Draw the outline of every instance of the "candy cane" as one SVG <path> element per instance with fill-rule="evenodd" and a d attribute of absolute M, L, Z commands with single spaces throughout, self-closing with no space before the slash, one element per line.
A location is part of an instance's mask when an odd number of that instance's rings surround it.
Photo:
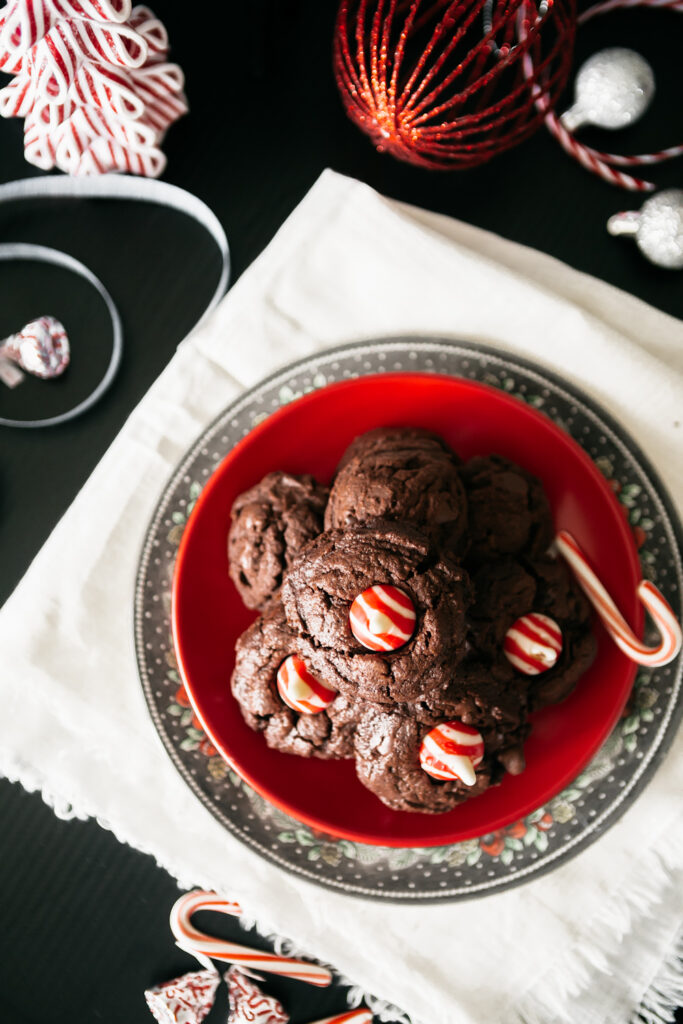
<path fill-rule="evenodd" d="M 653 165 L 683 155 L 683 145 L 677 145 L 653 153 L 625 156 L 599 151 L 578 141 L 549 107 L 548 100 L 535 83 L 532 88 L 536 96 L 536 108 L 544 112 L 544 124 L 565 151 L 587 169 L 609 183 L 633 191 L 649 192 L 655 189 L 655 183 L 619 171 L 616 167 L 632 167 Z M 657 9 L 666 9 L 683 13 L 683 0 L 601 0 L 596 4 L 584 11 L 578 19 L 579 26 L 595 16 L 615 10 L 642 6 Z M 523 58 L 522 65 L 527 79 L 533 76 L 533 63 L 528 51 Z M 518 31 L 522 41 L 527 35 L 527 26 L 520 16 L 518 24 Z"/>
<path fill-rule="evenodd" d="M 372 1012 L 364 1008 L 349 1011 L 312 1022 L 310 1024 L 372 1024 Z"/>
<path fill-rule="evenodd" d="M 660 642 L 654 647 L 648 647 L 635 636 L 604 587 L 588 564 L 584 554 L 573 536 L 566 531 L 560 531 L 555 540 L 558 550 L 571 567 L 581 587 L 600 617 L 609 634 L 621 650 L 633 661 L 641 665 L 653 667 L 668 664 L 678 655 L 683 641 L 683 634 L 673 611 L 657 588 L 648 581 L 641 581 L 637 588 L 638 598 L 651 616 L 660 634 Z"/>
<path fill-rule="evenodd" d="M 200 910 L 212 910 L 231 915 L 239 916 L 242 912 L 239 904 L 221 899 L 215 892 L 195 891 L 180 897 L 173 906 L 170 916 L 170 926 L 179 947 L 196 956 L 234 963 L 246 969 L 261 970 L 306 982 L 313 985 L 323 987 L 331 984 L 332 976 L 328 970 L 313 963 L 263 952 L 225 940 L 214 938 L 196 929 L 191 923 L 192 914 Z"/>

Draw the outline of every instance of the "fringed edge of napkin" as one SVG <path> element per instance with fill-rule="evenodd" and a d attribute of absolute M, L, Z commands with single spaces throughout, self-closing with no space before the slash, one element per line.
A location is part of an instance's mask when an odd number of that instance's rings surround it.
<path fill-rule="evenodd" d="M 91 812 L 86 808 L 77 806 L 67 797 L 47 785 L 41 773 L 25 764 L 19 764 L 12 758 L 10 763 L 0 763 L 0 778 L 20 785 L 29 793 L 37 792 L 60 820 L 94 820 L 103 828 L 112 833 L 119 842 L 153 858 L 156 864 L 174 878 L 181 890 L 189 890 L 198 886 L 221 893 L 222 887 L 206 879 L 189 878 L 174 865 L 170 864 L 155 849 L 130 837 L 123 829 Z M 333 973 L 337 982 L 347 988 L 347 1002 L 351 1009 L 366 1005 L 379 1020 L 399 1024 L 421 1024 L 414 1018 L 410 1018 L 403 1010 L 391 1003 L 366 991 L 344 975 L 332 964 L 325 964 Z M 276 953 L 287 956 L 315 958 L 315 954 L 301 948 L 293 941 L 263 928 L 256 919 L 243 915 L 240 919 L 245 929 L 254 929 L 273 946 Z"/>
<path fill-rule="evenodd" d="M 633 1012 L 629 1024 L 667 1024 L 674 1020 L 675 1010 L 683 1005 L 683 925 L 678 935 L 661 967 L 647 991 L 639 1008 Z"/>
<path fill-rule="evenodd" d="M 519 1024 L 547 1024 L 547 1020 L 573 1022 L 576 996 L 585 990 L 592 976 L 611 974 L 611 960 L 617 956 L 623 938 L 629 936 L 629 954 L 640 948 L 644 955 L 651 950 L 653 931 L 657 930 L 656 908 L 667 888 L 675 885 L 675 875 L 683 875 L 683 815 L 679 815 L 676 823 L 640 863 L 627 891 L 613 897 L 610 905 L 597 914 L 575 948 L 563 954 L 561 963 L 551 967 L 513 1010 L 512 1018 Z M 630 1024 L 671 1024 L 675 1009 L 683 1003 L 683 922 L 680 929 L 667 951 L 653 979 L 629 1018 Z M 647 923 L 647 929 L 638 927 L 644 919 Z"/>
<path fill-rule="evenodd" d="M 634 936 L 645 952 L 650 948 L 653 927 L 657 924 L 649 916 L 648 931 L 640 935 L 635 929 L 639 919 L 661 900 L 663 890 L 674 882 L 673 873 L 683 870 L 683 818 L 681 814 L 677 823 L 641 863 L 629 890 L 594 919 L 580 946 L 563 955 L 562 962 L 544 975 L 541 988 L 527 994 L 517 1006 L 509 1008 L 510 1018 L 522 1024 L 547 1024 L 548 1019 L 571 1022 L 573 1001 L 586 987 L 595 971 L 609 973 L 609 958 L 615 955 L 624 936 Z M 159 867 L 168 872 L 183 890 L 199 886 L 221 893 L 224 887 L 214 879 L 190 877 L 156 850 L 138 841 L 115 823 L 98 817 L 87 808 L 75 806 L 69 798 L 47 786 L 40 772 L 11 758 L 11 763 L 0 763 L 0 776 L 20 784 L 29 792 L 40 792 L 43 800 L 63 820 L 93 818 L 121 842 L 153 858 Z M 683 1005 L 683 921 L 682 927 L 637 1007 L 633 1009 L 629 1024 L 671 1024 L 676 1007 Z M 335 965 L 328 964 L 339 983 L 348 987 L 348 1003 L 351 1009 L 365 1003 L 380 1020 L 408 1024 L 420 1024 L 393 1004 L 367 991 L 339 972 Z M 257 920 L 245 916 L 241 919 L 247 928 L 253 927 L 274 946 L 277 953 L 289 956 L 312 956 L 294 941 L 264 929 Z"/>

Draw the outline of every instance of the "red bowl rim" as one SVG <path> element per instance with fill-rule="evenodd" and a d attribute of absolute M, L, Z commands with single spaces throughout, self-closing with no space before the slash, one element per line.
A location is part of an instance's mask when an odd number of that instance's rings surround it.
<path fill-rule="evenodd" d="M 458 384 L 472 390 L 489 392 L 515 409 L 516 413 L 535 419 L 541 418 L 551 427 L 559 443 L 576 454 L 602 490 L 611 496 L 608 483 L 593 461 L 580 444 L 564 431 L 546 414 L 493 386 L 453 375 L 424 372 L 397 371 L 377 374 L 369 374 L 329 384 L 301 396 L 275 410 L 257 424 L 226 454 L 202 489 L 183 531 L 173 571 L 171 615 L 173 641 L 181 679 L 193 709 L 208 737 L 223 759 L 248 785 L 273 806 L 301 823 L 333 837 L 363 844 L 401 848 L 415 846 L 413 840 L 363 832 L 330 824 L 301 810 L 271 790 L 240 765 L 209 725 L 195 696 L 183 656 L 183 643 L 178 621 L 178 597 L 189 539 L 202 510 L 226 469 L 255 438 L 288 415 L 294 406 L 298 408 L 315 402 L 322 391 L 351 389 L 361 380 L 366 382 L 374 377 L 385 384 L 393 379 L 428 378 L 439 380 L 457 380 Z M 581 773 L 611 733 L 625 706 L 637 671 L 637 665 L 633 662 L 626 674 L 628 682 L 622 701 L 615 705 L 612 715 L 604 720 L 602 729 L 576 767 L 569 769 L 544 789 L 541 799 L 538 795 L 519 805 L 511 815 L 499 815 L 484 831 L 479 827 L 459 831 L 456 838 L 450 840 L 439 837 L 420 841 L 420 847 L 440 846 L 485 835 L 523 818 L 554 797 Z M 640 565 L 633 536 L 626 520 L 618 519 L 617 532 L 635 580 L 641 579 Z M 637 601 L 632 618 L 637 635 L 642 631 L 644 616 L 642 606 Z"/>

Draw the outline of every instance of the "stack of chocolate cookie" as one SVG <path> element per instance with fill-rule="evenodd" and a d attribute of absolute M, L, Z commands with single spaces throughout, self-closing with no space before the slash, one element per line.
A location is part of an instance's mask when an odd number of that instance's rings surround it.
<path fill-rule="evenodd" d="M 443 813 L 500 780 L 505 771 L 518 775 L 525 767 L 523 748 L 532 711 L 565 698 L 593 659 L 595 643 L 589 626 L 589 607 L 563 564 L 546 554 L 553 538 L 552 516 L 541 484 L 529 474 L 500 456 L 476 457 L 464 465 L 441 438 L 421 430 L 386 428 L 357 437 L 342 458 L 330 490 L 310 478 L 273 472 L 235 501 L 229 538 L 230 574 L 247 607 L 261 610 L 260 618 L 238 639 L 232 689 L 246 720 L 273 748 L 306 757 L 355 758 L 358 779 L 392 809 Z M 461 772 L 462 751 L 453 741 L 464 731 L 479 752 Z M 442 743 L 444 764 L 434 757 L 428 736 Z"/>

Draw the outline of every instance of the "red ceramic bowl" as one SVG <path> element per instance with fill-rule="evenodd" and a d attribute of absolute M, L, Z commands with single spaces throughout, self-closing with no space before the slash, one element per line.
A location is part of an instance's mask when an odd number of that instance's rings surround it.
<path fill-rule="evenodd" d="M 642 630 L 642 611 L 634 594 L 641 575 L 633 538 L 612 491 L 584 451 L 547 417 L 500 391 L 462 379 L 428 374 L 382 374 L 330 385 L 283 407 L 253 429 L 224 459 L 202 492 L 184 532 L 177 559 L 173 591 L 173 631 L 180 670 L 193 707 L 217 750 L 257 792 L 293 817 L 333 836 L 380 845 L 419 846 L 446 844 L 488 833 L 526 815 L 556 794 L 580 772 L 610 733 L 624 706 L 636 671 L 596 621 L 597 659 L 567 701 L 537 713 L 525 748 L 527 767 L 522 776 L 506 776 L 501 785 L 447 813 L 435 815 L 391 811 L 357 781 L 352 761 L 331 762 L 286 755 L 269 749 L 262 736 L 247 728 L 229 688 L 236 639 L 255 617 L 243 605 L 229 577 L 226 542 L 234 497 L 273 470 L 312 474 L 327 483 L 346 447 L 356 435 L 379 426 L 416 426 L 439 433 L 463 458 L 499 452 L 542 479 L 552 507 L 556 526 L 572 532 L 634 629 Z"/>

